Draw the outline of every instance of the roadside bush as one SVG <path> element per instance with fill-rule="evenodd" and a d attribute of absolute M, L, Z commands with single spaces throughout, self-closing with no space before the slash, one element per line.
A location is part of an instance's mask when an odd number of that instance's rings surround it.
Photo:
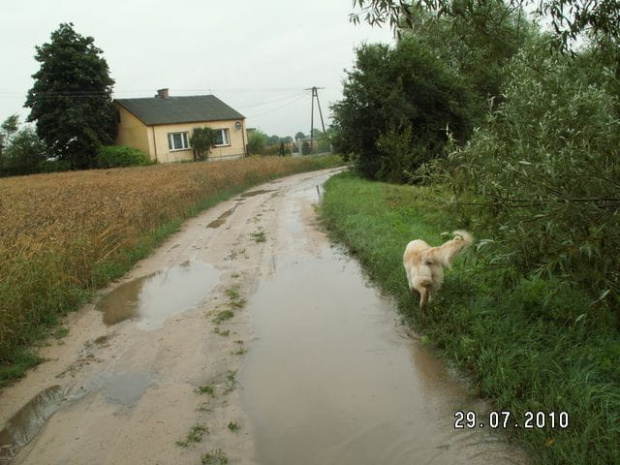
<path fill-rule="evenodd" d="M 141 165 L 147 165 L 152 163 L 148 156 L 140 150 L 124 146 L 101 146 L 98 151 L 96 157 L 97 163 L 97 167 L 102 168 L 110 168 Z"/>
<path fill-rule="evenodd" d="M 71 170 L 71 165 L 70 161 L 66 160 L 59 160 L 49 159 L 43 161 L 39 163 L 39 171 L 42 173 L 53 173 L 67 171 Z"/>
<path fill-rule="evenodd" d="M 617 160 L 620 143 L 620 120 L 618 116 L 618 98 L 603 85 L 588 78 L 588 72 L 568 57 L 549 55 L 544 43 L 527 48 L 512 65 L 503 103 L 489 117 L 488 125 L 475 133 L 470 144 L 463 150 L 453 152 L 444 168 L 456 195 L 467 195 L 461 206 L 466 216 L 493 232 L 493 241 L 488 244 L 498 261 L 515 268 L 524 275 L 556 277 L 561 286 L 579 284 L 589 291 L 592 302 L 579 317 L 608 306 L 615 307 L 620 321 L 620 274 L 617 267 L 617 252 L 620 248 L 620 171 Z"/>
<path fill-rule="evenodd" d="M 248 151 L 250 155 L 262 155 L 264 152 L 268 138 L 267 135 L 260 131 L 257 130 L 252 132 L 248 136 Z"/>

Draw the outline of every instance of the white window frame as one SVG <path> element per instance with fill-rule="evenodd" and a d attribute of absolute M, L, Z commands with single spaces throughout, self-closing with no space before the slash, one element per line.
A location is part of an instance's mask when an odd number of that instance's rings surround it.
<path fill-rule="evenodd" d="M 226 146 L 230 146 L 231 144 L 230 145 L 229 129 L 225 128 L 221 128 L 223 129 L 215 129 L 215 130 L 219 135 L 218 135 L 218 139 L 220 138 L 219 136 L 220 134 L 221 136 L 222 143 L 220 144 L 215 144 L 216 147 Z"/>
<path fill-rule="evenodd" d="M 189 132 L 177 132 L 173 133 L 167 133 L 169 151 L 173 152 L 174 151 L 190 150 L 189 139 Z M 175 140 L 175 136 L 181 135 L 181 146 L 176 147 Z"/>

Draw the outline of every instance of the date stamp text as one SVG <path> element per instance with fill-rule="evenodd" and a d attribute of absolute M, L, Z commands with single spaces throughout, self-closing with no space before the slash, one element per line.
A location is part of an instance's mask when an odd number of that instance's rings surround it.
<path fill-rule="evenodd" d="M 528 411 L 519 417 L 508 411 L 492 411 L 482 415 L 472 411 L 456 411 L 454 414 L 454 429 L 461 429 L 487 428 L 498 429 L 519 428 L 530 429 L 542 429 L 546 428 L 557 429 L 566 429 L 569 425 L 569 416 L 567 412 L 532 412 Z"/>

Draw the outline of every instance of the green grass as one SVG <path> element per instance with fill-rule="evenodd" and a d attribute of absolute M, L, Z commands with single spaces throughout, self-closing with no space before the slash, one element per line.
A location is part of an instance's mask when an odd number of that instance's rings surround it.
<path fill-rule="evenodd" d="M 202 465 L 225 465 L 229 463 L 228 459 L 225 453 L 220 449 L 214 449 L 202 455 L 201 460 Z"/>
<path fill-rule="evenodd" d="M 241 428 L 239 424 L 235 421 L 230 421 L 227 427 L 231 432 L 238 432 L 240 429 Z"/>
<path fill-rule="evenodd" d="M 232 319 L 234 316 L 234 312 L 231 310 L 222 310 L 224 311 L 219 311 L 213 320 L 214 324 L 219 324 L 225 321 Z"/>
<path fill-rule="evenodd" d="M 225 293 L 229 300 L 228 305 L 232 308 L 239 309 L 244 307 L 246 303 L 245 299 L 242 298 L 239 289 L 239 285 L 234 285 L 227 289 L 226 289 Z"/>
<path fill-rule="evenodd" d="M 253 239 L 256 243 L 261 243 L 266 242 L 266 239 L 264 231 L 258 231 L 251 234 L 251 235 Z"/>
<path fill-rule="evenodd" d="M 214 396 L 215 394 L 215 390 L 213 386 L 211 385 L 202 385 L 197 388 L 196 391 L 197 392 L 201 394 L 209 394 L 210 396 Z"/>
<path fill-rule="evenodd" d="M 185 448 L 190 446 L 190 444 L 197 443 L 201 441 L 204 434 L 208 434 L 209 432 L 207 427 L 201 424 L 197 424 L 192 426 L 183 440 L 179 440 L 175 442 L 177 446 Z"/>
<path fill-rule="evenodd" d="M 55 339 L 59 340 L 65 338 L 69 333 L 69 329 L 65 327 L 59 327 L 55 330 L 53 335 Z"/>
<path fill-rule="evenodd" d="M 335 238 L 345 243 L 377 283 L 396 299 L 404 320 L 424 333 L 423 340 L 440 349 L 443 355 L 471 374 L 475 390 L 480 396 L 493 399 L 495 410 L 508 410 L 521 419 L 526 412 L 568 412 L 569 428 L 520 429 L 511 432 L 513 438 L 526 446 L 537 464 L 611 464 L 620 461 L 620 334 L 609 325 L 605 315 L 579 320 L 589 302 L 588 296 L 579 288 L 557 288 L 552 281 L 531 277 L 517 276 L 512 270 L 499 268 L 483 247 L 473 247 L 457 259 L 453 271 L 447 271 L 444 285 L 436 300 L 430 307 L 427 322 L 422 326 L 416 297 L 409 295 L 401 256 L 408 241 L 419 237 L 434 245 L 445 241 L 440 232 L 469 227 L 455 220 L 448 207 L 449 193 L 436 189 L 375 183 L 362 180 L 352 173 L 345 173 L 329 179 L 321 208 L 323 219 Z M 486 239 L 484 231 L 471 231 L 479 239 Z"/>

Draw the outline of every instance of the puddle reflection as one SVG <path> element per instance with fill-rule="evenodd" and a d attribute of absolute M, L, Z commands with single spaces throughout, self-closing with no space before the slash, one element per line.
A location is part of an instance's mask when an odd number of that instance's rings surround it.
<path fill-rule="evenodd" d="M 61 386 L 53 386 L 46 389 L 33 398 L 30 402 L 20 409 L 9 421 L 3 430 L 0 431 L 0 464 L 8 464 L 19 449 L 32 440 L 32 439 L 45 424 L 52 414 L 59 409 L 66 393 Z"/>
<path fill-rule="evenodd" d="M 524 456 L 494 437 L 489 441 L 489 435 L 466 432 L 452 428 L 454 411 L 464 405 L 471 409 L 475 407 L 464 388 L 448 375 L 443 364 L 435 358 L 418 342 L 403 338 L 395 326 L 396 313 L 390 300 L 381 297 L 378 291 L 367 284 L 358 263 L 327 247 L 320 258 L 309 258 L 280 268 L 274 277 L 264 282 L 253 296 L 248 307 L 258 339 L 252 347 L 240 376 L 244 404 L 255 426 L 259 463 L 345 465 L 377 464 L 392 465 L 427 463 L 448 464 L 527 463 Z"/>
<path fill-rule="evenodd" d="M 197 305 L 219 283 L 219 272 L 212 266 L 206 263 L 197 261 L 188 261 L 181 265 L 164 270 L 123 284 L 106 295 L 97 303 L 96 308 L 103 313 L 103 321 L 106 325 L 110 326 L 131 318 L 139 319 L 138 328 L 145 330 L 152 330 L 161 328 L 169 317 L 187 310 Z"/>

